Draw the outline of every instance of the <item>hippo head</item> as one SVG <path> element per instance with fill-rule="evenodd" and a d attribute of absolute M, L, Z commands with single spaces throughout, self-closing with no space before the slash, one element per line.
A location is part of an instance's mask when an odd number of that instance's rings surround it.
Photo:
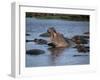
<path fill-rule="evenodd" d="M 69 44 L 67 43 L 63 35 L 56 31 L 54 27 L 52 27 L 47 30 L 47 31 L 50 35 L 51 44 L 52 42 L 55 46 L 56 47 L 68 47 Z"/>
<path fill-rule="evenodd" d="M 47 32 L 51 35 L 55 33 L 56 33 L 56 31 L 54 27 L 52 27 L 48 29 Z"/>

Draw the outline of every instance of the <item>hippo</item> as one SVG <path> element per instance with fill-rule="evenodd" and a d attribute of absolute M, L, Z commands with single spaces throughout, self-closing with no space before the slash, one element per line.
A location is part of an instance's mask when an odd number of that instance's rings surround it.
<path fill-rule="evenodd" d="M 55 47 L 69 47 L 69 44 L 65 39 L 62 33 L 61 35 L 60 33 L 56 31 L 54 27 L 52 27 L 47 30 L 47 31 L 50 35 L 50 39 L 51 43 L 55 45 Z"/>

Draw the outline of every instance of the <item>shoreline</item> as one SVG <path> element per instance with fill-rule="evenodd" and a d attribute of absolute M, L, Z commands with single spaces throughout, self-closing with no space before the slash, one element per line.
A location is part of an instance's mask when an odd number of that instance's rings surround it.
<path fill-rule="evenodd" d="M 85 22 L 89 22 L 89 20 L 80 20 L 70 19 L 66 19 L 54 18 L 48 18 L 36 17 L 25 17 L 28 18 L 32 18 L 44 20 L 58 20 L 71 21 L 80 21 L 81 23 L 81 21 Z"/>

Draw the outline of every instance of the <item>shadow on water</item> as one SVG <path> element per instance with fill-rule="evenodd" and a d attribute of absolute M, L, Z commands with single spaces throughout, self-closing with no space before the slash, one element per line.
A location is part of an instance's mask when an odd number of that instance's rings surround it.
<path fill-rule="evenodd" d="M 51 63 L 52 65 L 56 65 L 56 62 L 58 58 L 62 55 L 65 49 L 66 48 L 48 48 L 48 49 L 51 53 Z"/>

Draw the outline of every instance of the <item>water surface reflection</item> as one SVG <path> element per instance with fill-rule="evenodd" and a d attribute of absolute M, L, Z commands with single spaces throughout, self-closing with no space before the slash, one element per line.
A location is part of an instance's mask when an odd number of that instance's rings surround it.
<path fill-rule="evenodd" d="M 51 53 L 51 63 L 52 65 L 56 65 L 57 63 L 57 58 L 58 60 L 63 53 L 65 49 L 66 48 L 48 48 L 48 49 Z"/>

